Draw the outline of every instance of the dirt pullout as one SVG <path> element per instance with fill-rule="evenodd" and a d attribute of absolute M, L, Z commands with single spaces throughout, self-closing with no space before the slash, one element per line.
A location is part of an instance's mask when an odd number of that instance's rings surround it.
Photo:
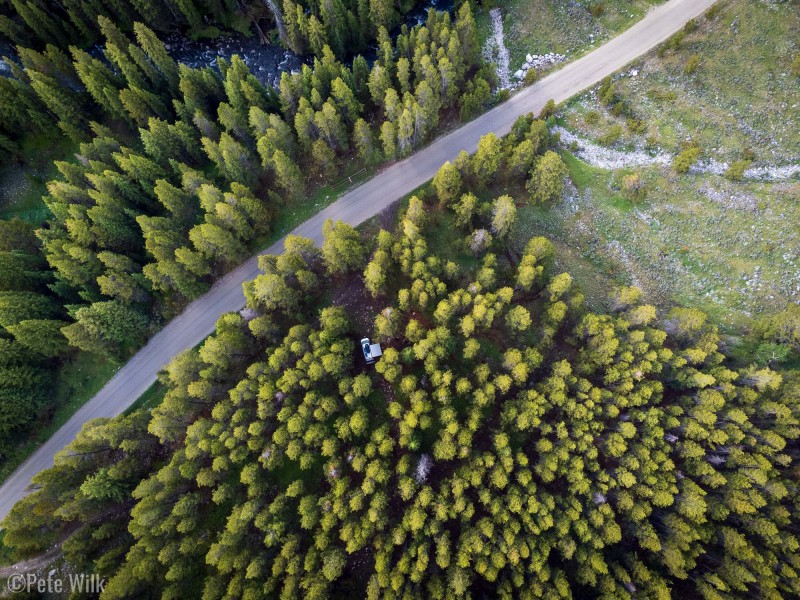
<path fill-rule="evenodd" d="M 0 579 L 6 579 L 16 574 L 24 574 L 36 571 L 40 571 L 57 560 L 61 554 L 61 545 L 57 544 L 45 553 L 27 560 L 21 561 L 12 565 L 0 568 Z"/>

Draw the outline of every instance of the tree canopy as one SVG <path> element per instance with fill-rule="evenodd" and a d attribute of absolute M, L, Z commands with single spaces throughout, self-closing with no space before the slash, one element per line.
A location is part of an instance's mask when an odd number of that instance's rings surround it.
<path fill-rule="evenodd" d="M 35 553 L 63 535 L 65 559 L 78 568 L 91 565 L 109 579 L 104 597 L 397 597 L 499 596 L 510 597 L 790 597 L 800 593 L 797 515 L 798 376 L 794 372 L 730 368 L 716 330 L 696 309 L 677 309 L 660 316 L 633 287 L 617 291 L 608 314 L 589 311 L 571 276 L 554 270 L 552 245 L 544 238 L 531 238 L 518 258 L 495 255 L 490 245 L 459 269 L 432 250 L 422 202 L 414 198 L 393 232 L 381 231 L 373 247 L 355 230 L 331 223 L 322 252 L 307 240 L 289 237 L 283 255 L 261 257 L 262 274 L 244 287 L 250 315 L 226 314 L 209 340 L 176 358 L 161 377 L 169 391 L 156 410 L 89 424 L 53 468 L 36 477 L 40 488 L 15 507 L 3 524 L 7 542 L 21 556 Z M 364 363 L 356 343 L 364 332 L 355 315 L 335 300 L 338 285 L 353 287 L 363 270 L 369 290 L 387 308 L 376 311 L 372 339 L 383 344 L 383 355 L 372 368 Z"/>

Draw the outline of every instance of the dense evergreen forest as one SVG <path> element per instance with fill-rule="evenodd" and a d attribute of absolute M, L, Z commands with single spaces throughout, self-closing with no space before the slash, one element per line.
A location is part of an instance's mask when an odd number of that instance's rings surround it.
<path fill-rule="evenodd" d="M 473 156 L 463 152 L 402 207 L 360 231 L 342 222 L 326 222 L 322 247 L 290 235 L 282 255 L 260 257 L 261 275 L 245 285 L 246 310 L 221 316 L 213 336 L 175 358 L 160 376 L 167 393 L 157 408 L 90 422 L 2 523 L 3 543 L 18 560 L 43 553 L 59 542 L 68 569 L 107 577 L 104 598 L 441 598 L 448 597 L 707 598 L 800 596 L 800 466 L 800 311 L 797 306 L 758 322 L 736 347 L 698 309 L 656 310 L 632 286 L 611 291 L 607 312 L 590 308 L 570 274 L 559 272 L 555 245 L 520 229 L 516 214 L 524 205 L 543 206 L 560 199 L 566 175 L 550 103 L 541 115 L 520 118 L 507 138 L 485 135 Z M 425 22 L 410 29 L 400 20 L 417 2 L 382 0 L 0 0 L 0 37 L 15 48 L 0 79 L 0 162 L 25 162 L 23 147 L 31 135 L 70 140 L 77 152 L 56 162 L 58 175 L 46 184 L 46 221 L 0 220 L 0 461 L 47 406 L 59 370 L 80 352 L 124 359 L 191 300 L 277 233 L 277 223 L 351 168 L 368 168 L 407 156 L 447 125 L 469 120 L 499 100 L 493 66 L 482 62 L 472 3 L 458 2 L 453 14 L 431 10 Z M 201 69 L 176 63 L 161 39 L 173 34 L 210 39 L 225 33 L 257 36 L 308 57 L 300 72 L 284 73 L 276 89 L 262 83 L 238 56 Z M 366 364 L 357 341 L 366 335 L 384 347 L 375 365 Z"/>
<path fill-rule="evenodd" d="M 6 58 L 12 76 L 0 78 L 0 144 L 11 161 L 25 136 L 56 129 L 79 145 L 73 160 L 56 161 L 59 177 L 49 182 L 44 200 L 51 217 L 37 229 L 21 222 L 2 223 L 5 266 L 0 286 L 0 369 L 0 457 L 13 444 L 14 435 L 28 426 L 47 397 L 57 368 L 79 350 L 124 359 L 146 336 L 210 286 L 214 279 L 237 264 L 274 231 L 273 224 L 281 212 L 302 204 L 319 185 L 338 180 L 343 161 L 367 166 L 406 155 L 432 137 L 441 120 L 470 119 L 492 101 L 493 72 L 481 60 L 471 6 L 464 3 L 455 16 L 431 10 L 425 24 L 409 29 L 403 25 L 393 40 L 383 25 L 374 24 L 379 52 L 372 66 L 359 54 L 346 66 L 325 42 L 299 73 L 284 73 L 278 90 L 262 84 L 236 55 L 230 62 L 219 60 L 216 68 L 194 69 L 175 63 L 153 30 L 138 21 L 127 34 L 102 12 L 95 22 L 102 50 L 99 54 L 62 44 L 76 38 L 70 20 L 58 20 L 60 33 L 32 48 L 17 46 L 19 62 Z M 90 10 L 89 2 L 51 6 L 52 10 Z M 13 2 L 20 15 L 39 14 L 22 10 L 38 3 Z"/>
<path fill-rule="evenodd" d="M 369 43 L 376 39 L 381 28 L 389 30 L 398 25 L 402 16 L 418 5 L 418 0 L 297 0 L 61 0 L 3 0 L 0 4 L 0 35 L 11 43 L 25 47 L 50 44 L 64 48 L 69 45 L 85 45 L 103 40 L 104 33 L 97 19 L 101 16 L 112 21 L 123 30 L 128 30 L 138 21 L 160 34 L 180 32 L 194 38 L 214 38 L 225 32 L 235 32 L 246 35 L 259 35 L 264 42 L 276 41 L 270 33 L 296 53 L 321 53 L 323 47 L 328 44 L 338 57 L 363 52 Z"/>
<path fill-rule="evenodd" d="M 798 538 L 798 454 L 800 382 L 797 372 L 735 366 L 725 354 L 719 333 L 697 309 L 676 308 L 661 316 L 633 287 L 615 290 L 608 315 L 589 311 L 571 276 L 554 269 L 554 246 L 541 236 L 513 245 L 518 205 L 546 203 L 559 195 L 565 169 L 545 120 L 521 118 L 505 140 L 486 135 L 475 154 L 444 165 L 423 196 L 410 199 L 391 229 L 366 235 L 343 223 L 327 222 L 321 249 L 302 238 L 288 237 L 283 255 L 261 257 L 261 275 L 244 286 L 249 309 L 220 317 L 214 336 L 176 358 L 165 371 L 166 398 L 155 410 L 91 423 L 36 482 L 40 488 L 16 506 L 4 523 L 7 543 L 21 556 L 36 554 L 62 538 L 65 558 L 76 570 L 89 569 L 110 578 L 103 597 L 221 598 L 614 597 L 786 598 L 800 594 Z M 797 350 L 786 315 L 763 326 L 762 339 Z M 366 365 L 355 341 L 367 333 L 384 346 L 375 368 Z M 480 200 L 499 181 L 514 194 Z M 454 232 L 456 242 L 437 247 L 443 227 Z"/>

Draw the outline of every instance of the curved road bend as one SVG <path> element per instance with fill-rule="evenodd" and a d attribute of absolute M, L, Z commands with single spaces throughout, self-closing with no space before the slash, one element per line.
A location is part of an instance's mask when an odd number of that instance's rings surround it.
<path fill-rule="evenodd" d="M 703 14 L 716 0 L 671 0 L 649 12 L 647 16 L 622 34 L 588 54 L 513 96 L 509 100 L 404 160 L 385 169 L 367 182 L 349 192 L 295 229 L 292 234 L 308 237 L 320 245 L 322 225 L 327 218 L 339 219 L 354 225 L 358 225 L 431 179 L 443 163 L 454 159 L 462 149 L 473 153 L 481 136 L 493 131 L 500 136 L 508 133 L 517 117 L 531 112 L 538 113 L 550 98 L 559 103 L 592 86 L 679 31 L 687 21 Z M 78 410 L 51 438 L 35 451 L 0 487 L 0 520 L 27 493 L 32 477 L 40 471 L 52 466 L 56 453 L 72 441 L 85 422 L 93 418 L 116 416 L 127 408 L 156 381 L 157 374 L 175 355 L 198 344 L 214 330 L 216 321 L 223 313 L 240 310 L 245 303 L 241 284 L 258 276 L 257 257 L 253 257 L 216 283 L 209 292 L 193 302 L 156 335 L 89 401 Z M 282 239 L 267 249 L 265 253 L 281 253 L 283 244 Z"/>

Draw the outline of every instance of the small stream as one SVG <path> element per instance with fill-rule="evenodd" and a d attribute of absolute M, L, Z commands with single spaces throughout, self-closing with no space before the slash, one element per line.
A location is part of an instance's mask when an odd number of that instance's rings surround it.
<path fill-rule="evenodd" d="M 238 55 L 245 63 L 257 79 L 263 83 L 277 87 L 282 73 L 298 71 L 305 62 L 304 58 L 278 45 L 265 45 L 255 36 L 249 38 L 243 37 L 222 37 L 211 40 L 195 41 L 176 34 L 164 39 L 165 47 L 174 59 L 192 68 L 212 67 L 216 68 L 216 61 L 218 57 L 229 61 L 233 55 Z"/>
<path fill-rule="evenodd" d="M 11 44 L 5 43 L 0 42 L 0 58 L 4 57 L 8 57 L 14 59 L 16 58 L 16 52 L 14 48 Z M 11 76 L 11 70 L 6 61 L 0 59 L 0 76 Z"/>
<path fill-rule="evenodd" d="M 179 62 L 195 68 L 211 66 L 216 67 L 217 56 L 229 60 L 234 55 L 239 55 L 253 73 L 262 83 L 278 87 L 282 72 L 298 72 L 304 63 L 310 62 L 310 58 L 300 56 L 277 45 L 263 45 L 255 35 L 249 38 L 241 36 L 233 37 L 223 37 L 212 40 L 194 41 L 174 33 L 163 40 L 171 56 Z M 455 0 L 431 0 L 430 2 L 418 4 L 415 8 L 404 16 L 403 21 L 409 28 L 422 24 L 426 21 L 429 8 L 453 13 Z M 377 45 L 372 45 L 363 54 L 369 63 L 373 62 L 377 54 Z M 400 31 L 399 26 L 390 33 L 394 39 Z"/>
<path fill-rule="evenodd" d="M 403 21 L 409 28 L 425 23 L 427 16 L 428 10 L 432 8 L 442 12 L 448 12 L 453 15 L 455 7 L 455 0 L 432 0 L 428 2 L 419 4 L 404 16 Z M 391 33 L 393 39 L 399 32 L 399 27 Z"/>

